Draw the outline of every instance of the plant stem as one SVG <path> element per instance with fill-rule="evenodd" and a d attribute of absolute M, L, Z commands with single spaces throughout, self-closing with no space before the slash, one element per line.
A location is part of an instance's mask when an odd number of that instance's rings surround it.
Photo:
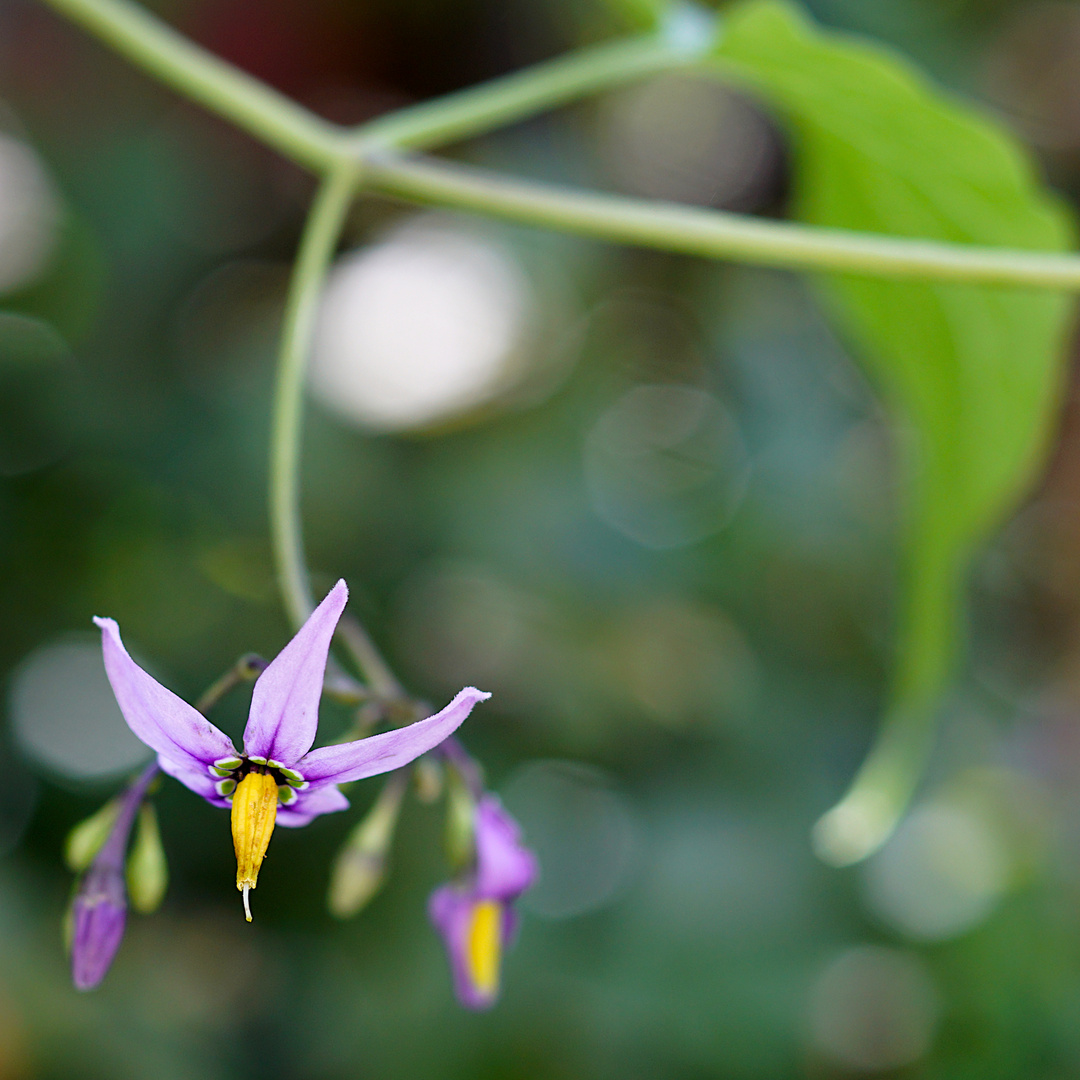
<path fill-rule="evenodd" d="M 349 651 L 375 697 L 385 702 L 408 701 L 408 695 L 359 619 L 350 614 L 345 614 L 339 623 L 338 634 L 341 641 Z"/>
<path fill-rule="evenodd" d="M 314 609 L 303 548 L 300 508 L 300 464 L 305 375 L 322 286 L 360 176 L 355 162 L 347 161 L 334 170 L 322 184 L 312 207 L 304 230 L 286 301 L 272 421 L 269 480 L 270 529 L 279 585 L 290 620 L 297 629 Z"/>
<path fill-rule="evenodd" d="M 1001 284 L 1080 291 L 1080 257 L 932 242 L 760 220 L 722 212 L 556 188 L 427 160 L 403 159 L 385 153 L 365 165 L 365 178 L 386 193 L 417 202 L 462 209 L 621 243 L 792 269 L 813 269 L 927 280 Z M 191 42 L 129 0 L 43 0 L 161 80 L 313 171 L 327 174 L 359 158 L 373 139 L 384 146 L 392 137 L 414 147 L 477 133 L 649 71 L 685 62 L 695 54 L 666 37 L 630 39 L 561 60 L 373 122 L 357 133 L 332 125 Z"/>
<path fill-rule="evenodd" d="M 322 119 L 275 90 L 187 39 L 153 14 L 129 0 L 44 0 L 49 6 L 80 25 L 145 71 L 191 100 L 200 103 L 303 166 L 319 172 L 325 171 L 348 152 L 342 149 L 344 131 Z"/>
<path fill-rule="evenodd" d="M 685 67 L 699 59 L 693 50 L 676 47 L 662 35 L 652 34 L 604 44 L 564 56 L 498 79 L 376 118 L 354 130 L 354 142 L 360 152 L 373 147 L 427 149 L 477 135 L 564 105 L 586 95 L 664 71 Z"/>
<path fill-rule="evenodd" d="M 211 709 L 232 689 L 244 682 L 253 681 L 267 667 L 267 662 L 255 654 L 245 654 L 227 671 L 206 689 L 195 704 L 196 711 L 205 714 Z"/>
<path fill-rule="evenodd" d="M 716 210 L 582 191 L 534 182 L 509 179 L 485 170 L 428 158 L 379 153 L 367 158 L 366 187 L 415 202 L 454 208 L 600 239 L 696 255 L 792 269 L 826 270 L 898 278 L 1024 286 L 1080 291 L 1080 256 L 1029 252 L 902 238 L 766 220 Z"/>
<path fill-rule="evenodd" d="M 908 573 L 909 587 L 902 601 L 896 636 L 896 655 L 887 711 L 867 756 L 843 798 L 820 818 L 813 830 L 814 848 L 823 860 L 837 866 L 851 865 L 874 853 L 889 839 L 905 812 L 923 774 L 935 741 L 942 697 L 956 654 L 962 594 L 965 580 L 962 564 L 950 558 L 936 559 L 919 573 Z"/>

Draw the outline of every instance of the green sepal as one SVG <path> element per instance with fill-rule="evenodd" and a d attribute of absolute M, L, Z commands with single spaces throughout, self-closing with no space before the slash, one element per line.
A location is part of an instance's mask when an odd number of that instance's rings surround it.
<path fill-rule="evenodd" d="M 167 861 L 162 844 L 155 811 L 152 803 L 145 803 L 140 807 L 135 841 L 127 860 L 126 875 L 130 903 L 133 909 L 142 914 L 149 914 L 156 910 L 163 900 L 167 889 L 168 875 Z"/>
<path fill-rule="evenodd" d="M 64 848 L 64 859 L 67 866 L 73 873 L 81 873 L 87 869 L 105 842 L 116 821 L 120 808 L 120 799 L 114 798 L 102 806 L 98 811 L 75 826 L 66 837 Z"/>

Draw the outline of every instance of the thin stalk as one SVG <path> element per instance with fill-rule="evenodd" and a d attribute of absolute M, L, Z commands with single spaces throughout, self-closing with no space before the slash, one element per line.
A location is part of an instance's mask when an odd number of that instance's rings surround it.
<path fill-rule="evenodd" d="M 615 242 L 792 269 L 827 270 L 899 278 L 1013 285 L 1080 291 L 1080 257 L 932 242 L 753 219 L 722 212 L 563 189 L 500 177 L 483 171 L 425 160 L 408 160 L 385 153 L 376 161 L 364 162 L 366 176 L 383 191 L 411 201 L 466 210 Z M 655 39 L 655 55 L 645 38 L 615 43 L 578 58 L 570 57 L 370 124 L 363 138 L 327 122 L 191 42 L 129 0 L 43 0 L 163 82 L 229 120 L 297 162 L 323 174 L 355 162 L 373 135 L 384 145 L 392 135 L 415 147 L 479 132 L 621 80 L 625 62 L 628 79 L 661 62 L 665 47 L 675 65 L 681 50 L 672 35 Z"/>
<path fill-rule="evenodd" d="M 207 688 L 195 704 L 195 708 L 201 713 L 206 714 L 228 693 L 237 686 L 243 683 L 255 680 L 267 666 L 267 662 L 255 654 L 245 654 L 227 671 Z"/>
<path fill-rule="evenodd" d="M 353 658 L 374 696 L 384 702 L 408 701 L 408 695 L 361 622 L 353 615 L 345 614 L 339 623 L 338 636 Z"/>
<path fill-rule="evenodd" d="M 318 172 L 324 172 L 349 153 L 341 148 L 345 131 L 326 121 L 280 93 L 194 43 L 142 7 L 127 0 L 44 0 L 50 7 L 80 25 L 130 61 L 192 101 L 198 102 L 303 166 Z"/>
<path fill-rule="evenodd" d="M 347 213 L 360 179 L 356 164 L 349 161 L 335 169 L 321 185 L 305 226 L 287 297 L 280 350 L 272 421 L 269 480 L 270 531 L 279 585 L 288 616 L 296 629 L 302 624 L 314 609 L 303 547 L 300 507 L 300 466 L 305 375 L 323 283 Z"/>
<path fill-rule="evenodd" d="M 665 71 L 686 67 L 697 61 L 699 53 L 676 44 L 663 35 L 650 34 L 585 49 L 473 87 L 382 116 L 354 129 L 354 144 L 361 150 L 376 147 L 429 149 L 490 131 L 559 107 L 587 95 Z"/>
<path fill-rule="evenodd" d="M 911 585 L 903 600 L 897 635 L 897 656 L 886 713 L 868 754 L 843 798 L 820 818 L 813 830 L 813 844 L 820 858 L 836 866 L 852 865 L 874 853 L 889 839 L 911 802 L 935 743 L 942 698 L 957 649 L 960 603 L 964 580 L 961 566 L 946 558 L 936 562 L 928 572 L 908 575 Z"/>
<path fill-rule="evenodd" d="M 576 190 L 529 181 L 508 179 L 490 171 L 431 159 L 382 153 L 367 158 L 365 178 L 367 188 L 419 203 L 454 208 L 599 239 L 695 255 L 791 269 L 825 270 L 883 277 L 1020 286 L 1080 291 L 1080 257 L 1069 254 L 1039 253 L 901 238 L 754 218 L 716 210 Z"/>

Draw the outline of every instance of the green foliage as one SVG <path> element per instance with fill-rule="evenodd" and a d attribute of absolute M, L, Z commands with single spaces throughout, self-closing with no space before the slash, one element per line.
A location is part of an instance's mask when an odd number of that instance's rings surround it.
<path fill-rule="evenodd" d="M 1004 288 L 897 281 L 833 275 L 820 281 L 828 303 L 853 341 L 894 416 L 904 498 L 905 563 L 894 678 L 885 733 L 839 817 L 827 818 L 819 837 L 824 854 L 840 863 L 860 858 L 884 840 L 909 797 L 931 738 L 931 718 L 955 649 L 960 585 L 972 553 L 1027 489 L 1044 456 L 1056 412 L 1071 303 L 1060 294 Z M 717 52 L 723 71 L 765 97 L 788 127 L 793 146 L 793 217 L 809 224 L 918 238 L 1049 251 L 1068 250 L 1073 232 L 1063 209 L 1039 186 L 1021 150 L 1003 131 L 972 109 L 938 91 L 910 65 L 880 47 L 815 28 L 788 0 L 751 0 L 731 10 Z"/>

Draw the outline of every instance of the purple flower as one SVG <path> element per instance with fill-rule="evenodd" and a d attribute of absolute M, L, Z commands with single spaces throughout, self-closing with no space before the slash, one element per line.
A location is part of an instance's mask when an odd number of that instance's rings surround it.
<path fill-rule="evenodd" d="M 475 862 L 469 873 L 461 880 L 442 886 L 429 899 L 429 916 L 443 938 L 449 957 L 456 995 L 463 1006 L 473 1009 L 486 1009 L 498 998 L 502 955 L 514 936 L 518 919 L 511 904 L 535 882 L 538 871 L 537 859 L 520 841 L 520 828 L 493 794 L 485 793 L 478 800 L 473 818 Z"/>
<path fill-rule="evenodd" d="M 100 984 L 108 970 L 123 938 L 126 916 L 127 901 L 124 874 L 125 851 L 134 820 L 149 785 L 158 772 L 157 764 L 151 764 L 121 798 L 119 812 L 106 840 L 81 880 L 72 903 L 73 930 L 71 952 L 73 982 L 77 990 L 89 990 Z"/>
<path fill-rule="evenodd" d="M 319 815 L 348 808 L 349 802 L 335 785 L 398 769 L 439 744 L 462 723 L 476 703 L 491 696 L 472 687 L 464 688 L 442 712 L 405 727 L 362 739 L 312 750 L 329 646 L 349 593 L 344 582 L 339 581 L 292 639 L 256 680 L 241 751 L 236 750 L 229 738 L 192 707 L 144 672 L 127 654 L 113 619 L 95 618 L 102 631 L 105 668 L 122 713 L 133 732 L 158 754 L 159 767 L 214 805 L 232 808 L 232 832 L 238 861 L 237 888 L 242 891 L 249 921 L 248 892 L 253 889 L 275 822 L 291 827 L 303 826 Z"/>

